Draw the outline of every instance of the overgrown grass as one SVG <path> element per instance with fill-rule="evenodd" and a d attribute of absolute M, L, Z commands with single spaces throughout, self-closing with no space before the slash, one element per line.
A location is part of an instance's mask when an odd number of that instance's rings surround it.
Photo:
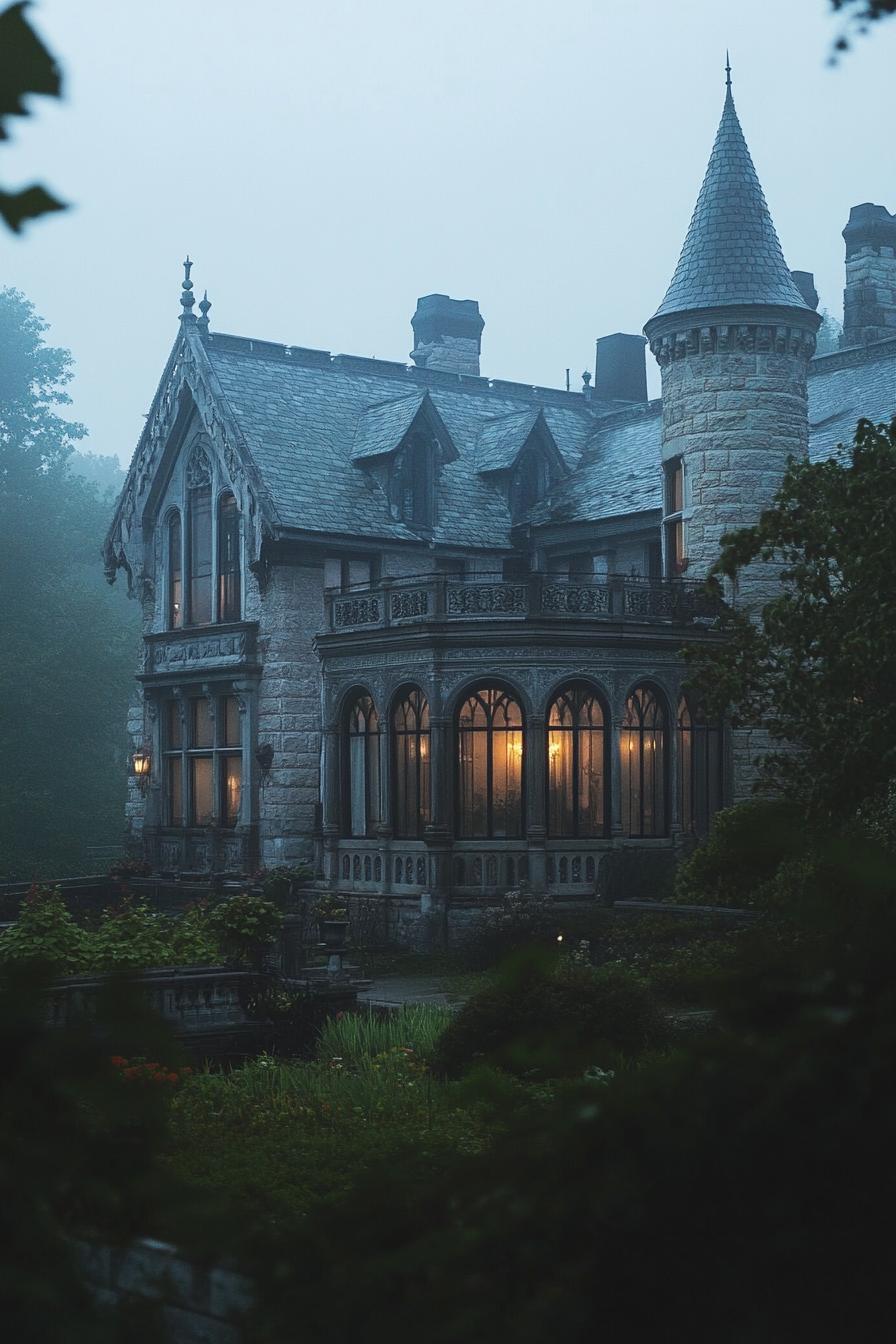
<path fill-rule="evenodd" d="M 345 1014 L 338 1019 L 327 1019 L 319 1039 L 318 1058 L 324 1061 L 339 1059 L 349 1066 L 363 1070 L 369 1069 L 377 1058 L 399 1049 L 411 1050 L 424 1061 L 431 1057 L 436 1041 L 449 1025 L 452 1018 L 451 1011 L 437 1006 L 421 1003 L 408 1005 L 394 1012 L 383 1014 L 368 1012 Z"/>

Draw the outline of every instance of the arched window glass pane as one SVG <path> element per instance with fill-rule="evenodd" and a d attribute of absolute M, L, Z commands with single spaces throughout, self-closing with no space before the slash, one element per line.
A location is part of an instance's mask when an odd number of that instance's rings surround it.
<path fill-rule="evenodd" d="M 685 833 L 704 836 L 708 833 L 712 818 L 722 805 L 722 769 L 721 730 L 718 723 L 708 720 L 703 706 L 698 702 L 690 703 L 683 695 L 679 701 L 678 716 L 679 745 L 678 756 L 678 778 L 682 828 Z"/>
<path fill-rule="evenodd" d="M 168 599 L 169 603 L 168 622 L 169 628 L 175 629 L 182 627 L 183 620 L 182 529 L 180 515 L 174 512 L 169 519 L 168 532 Z"/>
<path fill-rule="evenodd" d="M 380 790 L 379 726 L 377 713 L 370 695 L 361 695 L 350 707 L 348 715 L 347 794 L 348 831 L 352 837 L 369 837 L 373 835 L 380 816 L 379 800 Z"/>
<path fill-rule="evenodd" d="M 600 703 L 588 686 L 572 686 L 559 694 L 550 707 L 548 719 L 548 825 L 551 836 L 571 838 L 589 838 L 606 834 L 606 747 L 603 712 Z"/>
<path fill-rule="evenodd" d="M 239 513 L 235 497 L 229 493 L 221 497 L 219 504 L 218 535 L 218 568 L 219 572 L 218 595 L 218 620 L 223 621 L 239 621 L 241 613 L 239 521 Z"/>
<path fill-rule="evenodd" d="M 463 837 L 515 838 L 523 834 L 523 726 L 521 706 L 507 692 L 494 688 L 487 688 L 476 692 L 463 703 L 458 714 L 458 784 L 459 830 Z"/>
<path fill-rule="evenodd" d="M 646 838 L 665 835 L 667 831 L 665 778 L 666 774 L 665 714 L 660 703 L 650 688 L 638 687 L 628 699 L 620 739 L 623 833 L 631 837 Z"/>
<path fill-rule="evenodd" d="M 421 836 L 430 819 L 430 742 L 428 702 L 419 690 L 410 690 L 397 704 L 393 714 L 393 755 L 395 810 L 394 816 L 395 834 L 402 838 L 416 838 Z"/>
<path fill-rule="evenodd" d="M 189 597 L 190 623 L 196 625 L 211 623 L 212 616 L 212 507 L 210 487 L 200 486 L 189 491 L 190 582 Z"/>

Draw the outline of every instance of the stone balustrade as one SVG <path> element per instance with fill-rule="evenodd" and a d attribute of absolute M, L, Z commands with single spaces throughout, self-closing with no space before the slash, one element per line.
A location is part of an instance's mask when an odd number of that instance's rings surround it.
<path fill-rule="evenodd" d="M 443 622 L 508 620 L 637 622 L 683 624 L 715 614 L 715 605 L 700 582 L 611 575 L 600 581 L 579 581 L 538 573 L 519 580 L 478 576 L 458 578 L 440 574 L 383 580 L 377 585 L 327 595 L 327 629 L 333 633 Z"/>

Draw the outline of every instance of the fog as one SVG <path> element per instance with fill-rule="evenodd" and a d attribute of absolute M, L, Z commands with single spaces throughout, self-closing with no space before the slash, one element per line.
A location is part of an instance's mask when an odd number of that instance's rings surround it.
<path fill-rule="evenodd" d="M 485 374 L 558 386 L 593 365 L 595 337 L 616 330 L 637 331 L 657 307 L 674 268 L 721 113 L 726 47 L 730 49 L 737 107 L 790 267 L 814 271 L 823 306 L 840 316 L 844 225 L 851 204 L 867 200 L 896 205 L 892 120 L 882 114 L 896 50 L 896 24 L 881 24 L 831 67 L 827 60 L 843 21 L 829 14 L 826 0 L 692 0 L 674 5 L 656 0 L 459 0 L 437 7 L 401 0 L 272 1 L 252 9 L 233 0 L 155 0 L 152 5 L 41 0 L 30 14 L 65 71 L 65 100 L 38 99 L 2 156 L 7 186 L 40 179 L 73 206 L 0 241 L 0 281 L 22 289 L 51 324 L 48 340 L 71 349 L 76 361 L 72 414 L 88 425 L 90 450 L 128 462 L 177 327 L 180 261 L 190 251 L 198 295 L 209 288 L 212 329 L 346 352 L 406 360 L 416 297 L 434 291 L 478 299 L 485 321 L 482 366 Z"/>

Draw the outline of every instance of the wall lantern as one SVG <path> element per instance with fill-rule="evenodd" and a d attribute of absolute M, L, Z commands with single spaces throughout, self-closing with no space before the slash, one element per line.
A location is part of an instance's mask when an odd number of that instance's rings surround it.
<path fill-rule="evenodd" d="M 148 749 L 141 748 L 133 753 L 132 760 L 133 772 L 139 789 L 142 794 L 146 792 L 151 772 L 151 755 Z"/>

